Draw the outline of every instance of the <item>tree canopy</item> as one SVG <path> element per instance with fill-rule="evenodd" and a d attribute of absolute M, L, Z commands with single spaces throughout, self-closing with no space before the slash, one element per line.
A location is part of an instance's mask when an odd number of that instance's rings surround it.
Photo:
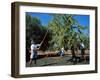
<path fill-rule="evenodd" d="M 65 48 L 67 51 L 67 49 L 71 49 L 72 46 L 77 47 L 78 44 L 82 42 L 81 41 L 85 44 L 86 47 L 89 47 L 87 46 L 89 42 L 88 38 L 89 39 L 83 32 L 82 34 L 82 30 L 88 29 L 87 27 L 83 26 L 82 26 L 78 23 L 79 22 L 72 17 L 75 15 L 63 14 L 64 15 L 60 14 L 53 14 L 54 18 L 53 19 L 49 24 L 50 25 L 48 25 L 52 33 L 52 40 L 49 42 L 51 46 L 49 48 L 52 50 L 60 50 L 61 48 Z"/>
<path fill-rule="evenodd" d="M 47 27 L 44 26 L 41 23 L 40 19 L 36 17 L 33 17 L 29 15 L 26 15 L 26 47 L 29 48 L 31 44 L 31 40 L 34 40 L 35 43 L 37 44 L 39 44 L 42 40 L 47 30 Z M 44 51 L 44 49 L 46 49 L 47 47 L 46 47 L 46 44 L 48 44 L 49 35 L 46 38 L 42 46 L 44 46 L 42 47 Z M 44 47 L 44 48 L 43 47 Z"/>
<path fill-rule="evenodd" d="M 85 47 L 89 49 L 89 35 L 86 35 L 83 31 L 87 29 L 88 31 L 88 26 L 83 26 L 80 24 L 78 22 L 74 17 L 74 15 L 68 14 L 49 14 L 54 17 L 53 18 L 50 22 L 49 22 L 47 26 L 45 26 L 41 24 L 41 20 L 37 17 L 33 17 L 27 14 L 26 17 L 26 47 L 28 48 L 30 47 L 30 43 L 32 39 L 33 41 L 34 39 L 35 43 L 40 43 L 43 39 L 44 35 L 46 34 L 47 30 L 49 30 L 45 40 L 44 41 L 41 49 L 44 50 L 60 50 L 62 48 L 66 49 L 64 50 L 71 49 L 72 46 L 77 47 L 77 45 L 81 43 L 82 42 L 84 43 Z"/>

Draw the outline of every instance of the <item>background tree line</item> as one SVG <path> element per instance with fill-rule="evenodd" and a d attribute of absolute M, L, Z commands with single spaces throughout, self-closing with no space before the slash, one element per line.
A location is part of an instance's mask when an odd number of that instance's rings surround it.
<path fill-rule="evenodd" d="M 41 48 L 39 49 L 44 50 L 52 50 L 54 51 L 59 50 L 63 47 L 66 50 L 71 49 L 72 45 L 74 48 L 78 47 L 78 44 L 79 46 L 81 42 L 83 42 L 85 46 L 85 48 L 89 49 L 89 35 L 87 35 L 82 31 L 86 30 L 90 30 L 88 28 L 88 26 L 83 26 L 80 24 L 78 22 L 75 18 L 74 20 L 74 15 L 66 14 L 50 14 L 50 16 L 53 16 L 53 19 L 49 22 L 47 26 L 43 26 L 41 23 L 40 19 L 36 17 L 31 17 L 30 15 L 26 15 L 26 47 L 29 48 L 30 48 L 31 40 L 35 40 L 34 41 L 36 44 L 41 42 L 43 39 L 47 31 L 48 30 L 49 30 L 47 35 L 43 43 Z"/>
<path fill-rule="evenodd" d="M 40 19 L 36 17 L 31 17 L 30 15 L 26 15 L 26 47 L 29 48 L 30 48 L 31 42 L 32 39 L 35 43 L 36 44 L 42 43 L 40 42 L 42 41 L 47 30 L 47 27 L 42 25 Z M 49 46 L 48 42 L 50 38 L 49 35 L 50 37 L 50 33 L 48 33 L 45 40 L 44 41 L 41 48 L 39 49 L 44 50 L 48 49 L 47 48 L 47 46 Z"/>

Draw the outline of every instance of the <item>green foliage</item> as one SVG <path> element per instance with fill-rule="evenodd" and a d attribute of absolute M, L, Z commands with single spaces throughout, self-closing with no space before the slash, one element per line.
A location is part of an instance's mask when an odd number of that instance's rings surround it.
<path fill-rule="evenodd" d="M 26 47 L 29 48 L 30 48 L 31 42 L 31 40 L 35 40 L 33 41 L 37 44 L 41 43 L 41 41 L 42 41 L 45 34 L 47 30 L 47 27 L 46 26 L 42 26 L 40 19 L 36 17 L 31 17 L 30 15 L 26 15 Z M 41 49 L 43 50 L 47 49 L 49 38 L 50 37 L 49 34 L 48 34 L 43 44 Z"/>
<path fill-rule="evenodd" d="M 88 27 L 87 26 L 83 26 L 78 23 L 79 22 L 72 17 L 75 15 L 65 14 L 49 14 L 53 16 L 53 20 L 51 20 L 49 24 L 47 25 L 49 26 L 43 26 L 41 23 L 40 19 L 36 17 L 31 17 L 30 15 L 26 15 L 26 47 L 29 48 L 30 46 L 31 40 L 34 40 L 36 44 L 37 43 L 39 43 L 43 40 L 45 33 L 46 35 L 47 30 L 49 30 L 49 31 L 45 39 L 41 48 L 43 50 L 55 50 L 53 51 L 59 50 L 63 47 L 65 50 L 70 49 L 72 48 L 70 47 L 72 47 L 76 48 L 78 44 L 79 45 L 81 42 L 82 41 L 84 43 L 85 47 L 89 49 L 89 35 L 83 34 L 85 33 L 81 31 L 86 30 L 88 30 Z"/>
<path fill-rule="evenodd" d="M 78 21 L 73 18 L 74 15 L 64 14 L 65 15 L 59 14 L 53 14 L 53 18 L 54 16 L 53 20 L 48 24 L 50 25 L 48 25 L 52 33 L 52 40 L 49 42 L 50 44 L 49 48 L 52 50 L 60 50 L 63 46 L 67 51 L 67 49 L 71 49 L 72 46 L 74 46 L 74 48 L 78 46 L 77 45 L 81 42 L 82 39 L 84 43 L 85 43 L 86 47 L 90 47 L 86 45 L 90 45 L 89 44 L 87 41 L 90 39 L 88 38 L 83 34 L 85 33 L 82 33 L 82 29 L 83 30 L 87 29 L 87 27 L 82 26 L 77 22 Z M 85 37 L 82 37 L 83 36 Z"/>

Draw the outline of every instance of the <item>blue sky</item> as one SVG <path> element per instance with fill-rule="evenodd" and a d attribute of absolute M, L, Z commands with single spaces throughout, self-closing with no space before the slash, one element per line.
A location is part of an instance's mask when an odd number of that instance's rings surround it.
<path fill-rule="evenodd" d="M 42 25 L 47 26 L 49 22 L 53 19 L 53 17 L 47 13 L 38 13 L 28 12 L 25 14 L 27 14 L 33 17 L 38 17 L 40 20 L 42 24 Z M 80 25 L 85 26 L 89 26 L 87 27 L 91 26 L 89 24 L 90 20 L 90 16 L 88 15 L 75 15 L 74 17 L 78 22 Z M 84 30 L 86 31 L 82 31 L 85 32 L 87 35 L 88 33 L 88 31 Z"/>
<path fill-rule="evenodd" d="M 89 17 L 91 16 L 87 15 L 75 15 L 74 18 L 83 26 L 88 26 L 89 28 L 89 24 L 90 18 Z"/>
<path fill-rule="evenodd" d="M 28 12 L 25 14 L 31 15 L 33 17 L 38 17 L 40 20 L 42 24 L 42 25 L 47 26 L 50 21 L 51 21 L 53 17 L 46 13 L 36 13 Z"/>

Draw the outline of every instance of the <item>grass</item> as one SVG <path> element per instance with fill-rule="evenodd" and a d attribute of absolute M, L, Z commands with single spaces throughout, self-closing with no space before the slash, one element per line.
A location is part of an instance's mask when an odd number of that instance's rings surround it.
<path fill-rule="evenodd" d="M 47 57 L 39 58 L 37 59 L 37 63 L 35 65 L 33 60 L 31 66 L 28 61 L 26 64 L 26 67 L 36 67 L 49 66 L 55 66 L 68 65 L 82 65 L 89 64 L 89 60 L 83 61 L 78 61 L 81 59 L 76 59 L 78 60 L 77 63 L 73 63 L 71 60 L 71 56 L 67 55 L 66 55 L 62 57 L 57 56 L 51 57 Z"/>

